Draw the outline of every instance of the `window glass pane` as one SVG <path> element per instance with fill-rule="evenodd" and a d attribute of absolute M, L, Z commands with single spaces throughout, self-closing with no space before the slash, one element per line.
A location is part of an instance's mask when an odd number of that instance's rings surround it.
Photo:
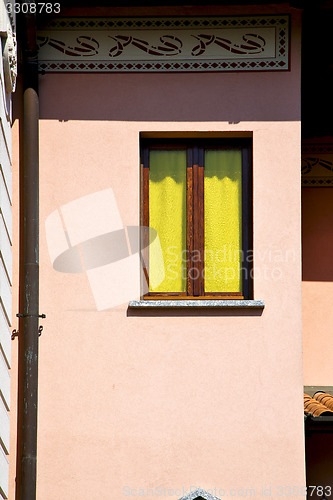
<path fill-rule="evenodd" d="M 204 194 L 205 198 L 204 205 L 205 233 L 205 292 L 242 292 L 242 277 L 241 273 L 242 263 L 242 157 L 241 150 L 205 150 Z"/>
<path fill-rule="evenodd" d="M 154 228 L 157 232 L 160 240 L 164 260 L 165 278 L 158 287 L 149 291 L 160 292 L 186 292 L 186 261 L 181 258 L 186 255 L 186 150 L 150 150 L 149 185 L 149 226 Z M 154 246 L 149 249 L 149 281 L 154 283 L 154 278 L 160 276 L 160 260 L 158 255 L 154 255 Z"/>

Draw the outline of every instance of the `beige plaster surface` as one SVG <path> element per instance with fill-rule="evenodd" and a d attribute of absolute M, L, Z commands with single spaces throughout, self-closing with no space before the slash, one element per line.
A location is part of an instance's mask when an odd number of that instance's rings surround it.
<path fill-rule="evenodd" d="M 303 281 L 302 286 L 303 318 L 303 340 L 304 372 L 304 385 L 319 386 L 329 386 L 333 384 L 332 364 L 333 360 L 332 334 L 333 314 L 332 308 L 333 288 L 333 282 L 315 281 Z"/>
<path fill-rule="evenodd" d="M 280 497 L 280 487 L 304 486 L 304 449 L 303 436 L 300 259 L 300 51 L 299 18 L 295 15 L 292 35 L 291 72 L 229 74 L 45 75 L 40 78 L 40 311 L 47 314 L 40 343 L 38 455 L 38 500 L 111 499 L 157 497 L 177 499 L 194 487 L 209 489 L 218 496 L 251 496 L 246 490 L 254 489 L 257 497 L 265 496 L 262 489 L 269 489 L 273 498 Z M 46 244 L 45 221 L 51 213 L 70 201 L 112 186 L 124 225 L 139 224 L 139 133 L 146 132 L 240 133 L 253 133 L 255 293 L 253 298 L 265 300 L 266 306 L 262 315 L 239 312 L 129 312 L 126 304 L 97 312 L 85 274 L 61 274 L 52 268 Z"/>

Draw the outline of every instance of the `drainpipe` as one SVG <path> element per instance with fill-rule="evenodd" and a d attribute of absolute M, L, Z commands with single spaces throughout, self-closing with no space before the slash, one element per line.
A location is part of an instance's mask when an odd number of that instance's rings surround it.
<path fill-rule="evenodd" d="M 20 268 L 19 315 L 19 337 L 18 410 L 18 431 L 16 485 L 16 500 L 34 500 L 36 496 L 37 431 L 38 362 L 39 318 L 39 155 L 38 132 L 39 107 L 38 88 L 38 57 L 36 41 L 36 20 L 34 14 L 21 15 L 18 22 L 21 39 L 23 86 L 23 121 L 20 144 L 23 150 L 20 159 Z"/>

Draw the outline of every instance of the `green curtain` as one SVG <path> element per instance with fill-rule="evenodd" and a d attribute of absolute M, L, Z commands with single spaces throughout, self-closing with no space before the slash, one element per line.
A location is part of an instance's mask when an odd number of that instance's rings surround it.
<path fill-rule="evenodd" d="M 150 284 L 150 291 L 159 292 L 186 292 L 186 166 L 186 150 L 150 150 L 149 182 L 149 226 L 154 228 L 157 232 L 160 240 L 164 262 L 165 277 L 161 284 L 152 290 Z M 161 273 L 160 267 L 161 263 L 159 254 L 155 253 L 153 245 L 149 250 L 149 273 L 150 283 L 156 281 Z"/>
<path fill-rule="evenodd" d="M 242 159 L 241 150 L 205 150 L 204 204 L 205 234 L 205 292 L 240 292 L 242 288 L 242 278 L 241 273 L 242 261 Z"/>

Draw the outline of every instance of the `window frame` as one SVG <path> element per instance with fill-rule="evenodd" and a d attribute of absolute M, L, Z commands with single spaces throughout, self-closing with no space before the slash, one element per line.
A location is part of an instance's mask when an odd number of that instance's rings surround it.
<path fill-rule="evenodd" d="M 187 163 L 186 168 L 186 250 L 190 256 L 187 261 L 187 281 L 186 292 L 153 292 L 141 293 L 141 299 L 148 300 L 174 299 L 181 300 L 234 299 L 249 300 L 253 299 L 253 191 L 252 158 L 252 139 L 246 138 L 233 139 L 221 138 L 165 138 L 161 139 L 141 139 L 140 148 L 141 186 L 140 221 L 141 227 L 149 227 L 149 150 L 186 150 Z M 242 292 L 205 292 L 203 275 L 204 265 L 204 259 L 198 262 L 193 260 L 194 251 L 199 249 L 200 255 L 205 255 L 204 224 L 204 157 L 205 149 L 213 149 L 226 150 L 241 149 L 242 155 L 242 257 L 246 256 L 242 260 Z M 144 266 L 149 267 L 149 231 L 143 231 L 141 239 L 141 253 L 143 258 L 142 283 L 145 279 L 149 285 L 148 269 Z M 190 279 L 189 268 L 198 270 L 199 279 Z"/>

